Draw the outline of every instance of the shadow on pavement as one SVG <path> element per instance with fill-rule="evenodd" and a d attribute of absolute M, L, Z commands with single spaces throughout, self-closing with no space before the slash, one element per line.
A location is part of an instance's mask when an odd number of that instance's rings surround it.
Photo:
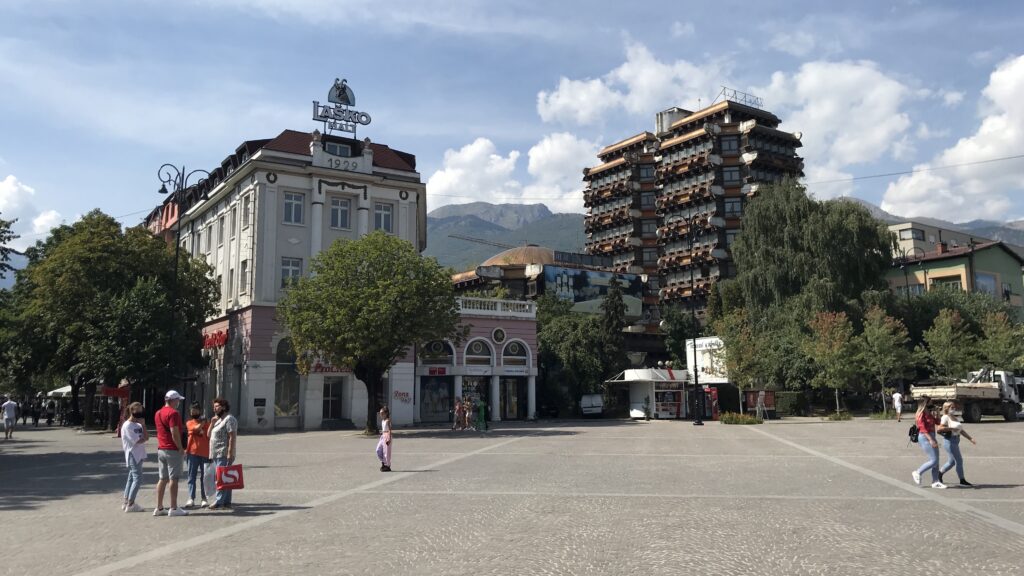
<path fill-rule="evenodd" d="M 82 453 L 59 452 L 40 454 L 18 454 L 4 453 L 3 458 L 3 468 L 0 472 L 0 510 L 32 510 L 47 502 L 84 494 L 110 494 L 123 487 L 128 472 L 121 452 L 104 452 Z"/>
<path fill-rule="evenodd" d="M 271 503 L 246 503 L 242 504 L 233 504 L 233 512 L 229 513 L 213 512 L 208 515 L 213 516 L 220 515 L 240 517 L 252 517 L 269 515 L 278 512 L 290 510 L 305 510 L 310 508 L 307 506 L 296 506 L 282 505 Z"/>

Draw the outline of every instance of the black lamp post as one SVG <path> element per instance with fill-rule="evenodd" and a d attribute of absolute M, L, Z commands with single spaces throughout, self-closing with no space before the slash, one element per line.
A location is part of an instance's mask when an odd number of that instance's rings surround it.
<path fill-rule="evenodd" d="M 176 326 L 175 321 L 177 305 L 178 282 L 182 208 L 183 203 L 182 192 L 188 187 L 188 183 L 191 177 L 198 174 L 206 176 L 197 180 L 194 185 L 200 184 L 211 175 L 208 171 L 200 169 L 186 171 L 184 166 L 180 167 L 170 164 L 163 164 L 158 171 L 158 176 L 162 184 L 158 192 L 162 194 L 171 194 L 170 198 L 175 207 L 175 239 L 174 262 L 174 281 L 171 287 L 171 296 L 170 325 L 168 345 L 168 352 L 169 370 L 171 377 L 178 379 L 182 376 L 178 373 L 177 356 L 175 349 L 175 338 Z"/>
<path fill-rule="evenodd" d="M 899 248 L 899 255 L 896 259 L 900 269 L 904 272 L 905 281 L 904 285 L 906 297 L 908 304 L 910 300 L 909 281 L 909 271 L 907 265 L 911 257 L 920 260 L 925 254 L 924 249 L 914 246 L 909 251 L 904 248 Z M 917 263 L 923 268 L 923 261 Z M 920 252 L 921 256 L 917 256 L 917 252 Z"/>
<path fill-rule="evenodd" d="M 690 261 L 690 303 L 693 332 L 693 360 L 689 367 L 692 374 L 695 388 L 694 407 L 694 426 L 703 426 L 703 393 L 699 384 L 699 377 L 697 365 L 697 342 L 696 295 L 696 290 L 694 282 L 694 246 L 698 233 L 697 227 L 703 223 L 702 217 L 694 215 L 687 220 L 687 233 Z"/>

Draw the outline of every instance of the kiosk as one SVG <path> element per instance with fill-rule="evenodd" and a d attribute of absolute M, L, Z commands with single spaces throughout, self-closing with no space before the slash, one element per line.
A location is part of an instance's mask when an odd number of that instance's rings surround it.
<path fill-rule="evenodd" d="M 688 373 L 684 370 L 660 369 L 648 368 L 646 369 L 629 369 L 604 382 L 606 386 L 625 385 L 629 387 L 630 408 L 629 413 L 631 418 L 639 418 L 672 419 L 685 417 L 689 413 L 684 402 L 684 388 L 688 381 Z"/>

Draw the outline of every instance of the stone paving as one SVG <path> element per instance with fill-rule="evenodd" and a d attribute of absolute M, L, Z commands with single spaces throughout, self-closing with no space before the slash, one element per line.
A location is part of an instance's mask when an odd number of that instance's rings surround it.
<path fill-rule="evenodd" d="M 919 447 L 907 445 L 905 423 L 860 420 L 836 423 L 806 420 L 749 427 L 663 422 L 598 421 L 507 424 L 486 434 L 429 429 L 396 432 L 393 474 L 380 473 L 373 452 L 376 440 L 345 432 L 321 432 L 239 437 L 239 460 L 245 467 L 247 489 L 235 493 L 235 512 L 198 511 L 183 519 L 121 513 L 119 507 L 125 472 L 119 441 L 108 434 L 84 434 L 65 429 L 19 429 L 12 442 L 0 443 L 0 574 L 116 574 L 176 575 L 199 572 L 266 574 L 783 574 L 1022 574 L 1024 541 L 1024 423 L 983 422 L 970 427 L 980 445 L 964 447 L 968 477 L 977 489 L 952 488 L 942 491 L 913 486 L 909 472 L 924 460 Z M 151 454 L 139 502 L 151 509 L 154 502 L 155 462 Z"/>

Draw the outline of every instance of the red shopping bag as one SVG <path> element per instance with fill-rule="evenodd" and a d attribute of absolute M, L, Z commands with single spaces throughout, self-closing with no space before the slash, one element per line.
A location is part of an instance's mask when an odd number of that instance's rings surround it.
<path fill-rule="evenodd" d="M 241 465 L 230 465 L 226 466 L 218 466 L 216 469 L 216 488 L 218 491 L 229 490 L 238 490 L 244 488 L 243 471 Z"/>

